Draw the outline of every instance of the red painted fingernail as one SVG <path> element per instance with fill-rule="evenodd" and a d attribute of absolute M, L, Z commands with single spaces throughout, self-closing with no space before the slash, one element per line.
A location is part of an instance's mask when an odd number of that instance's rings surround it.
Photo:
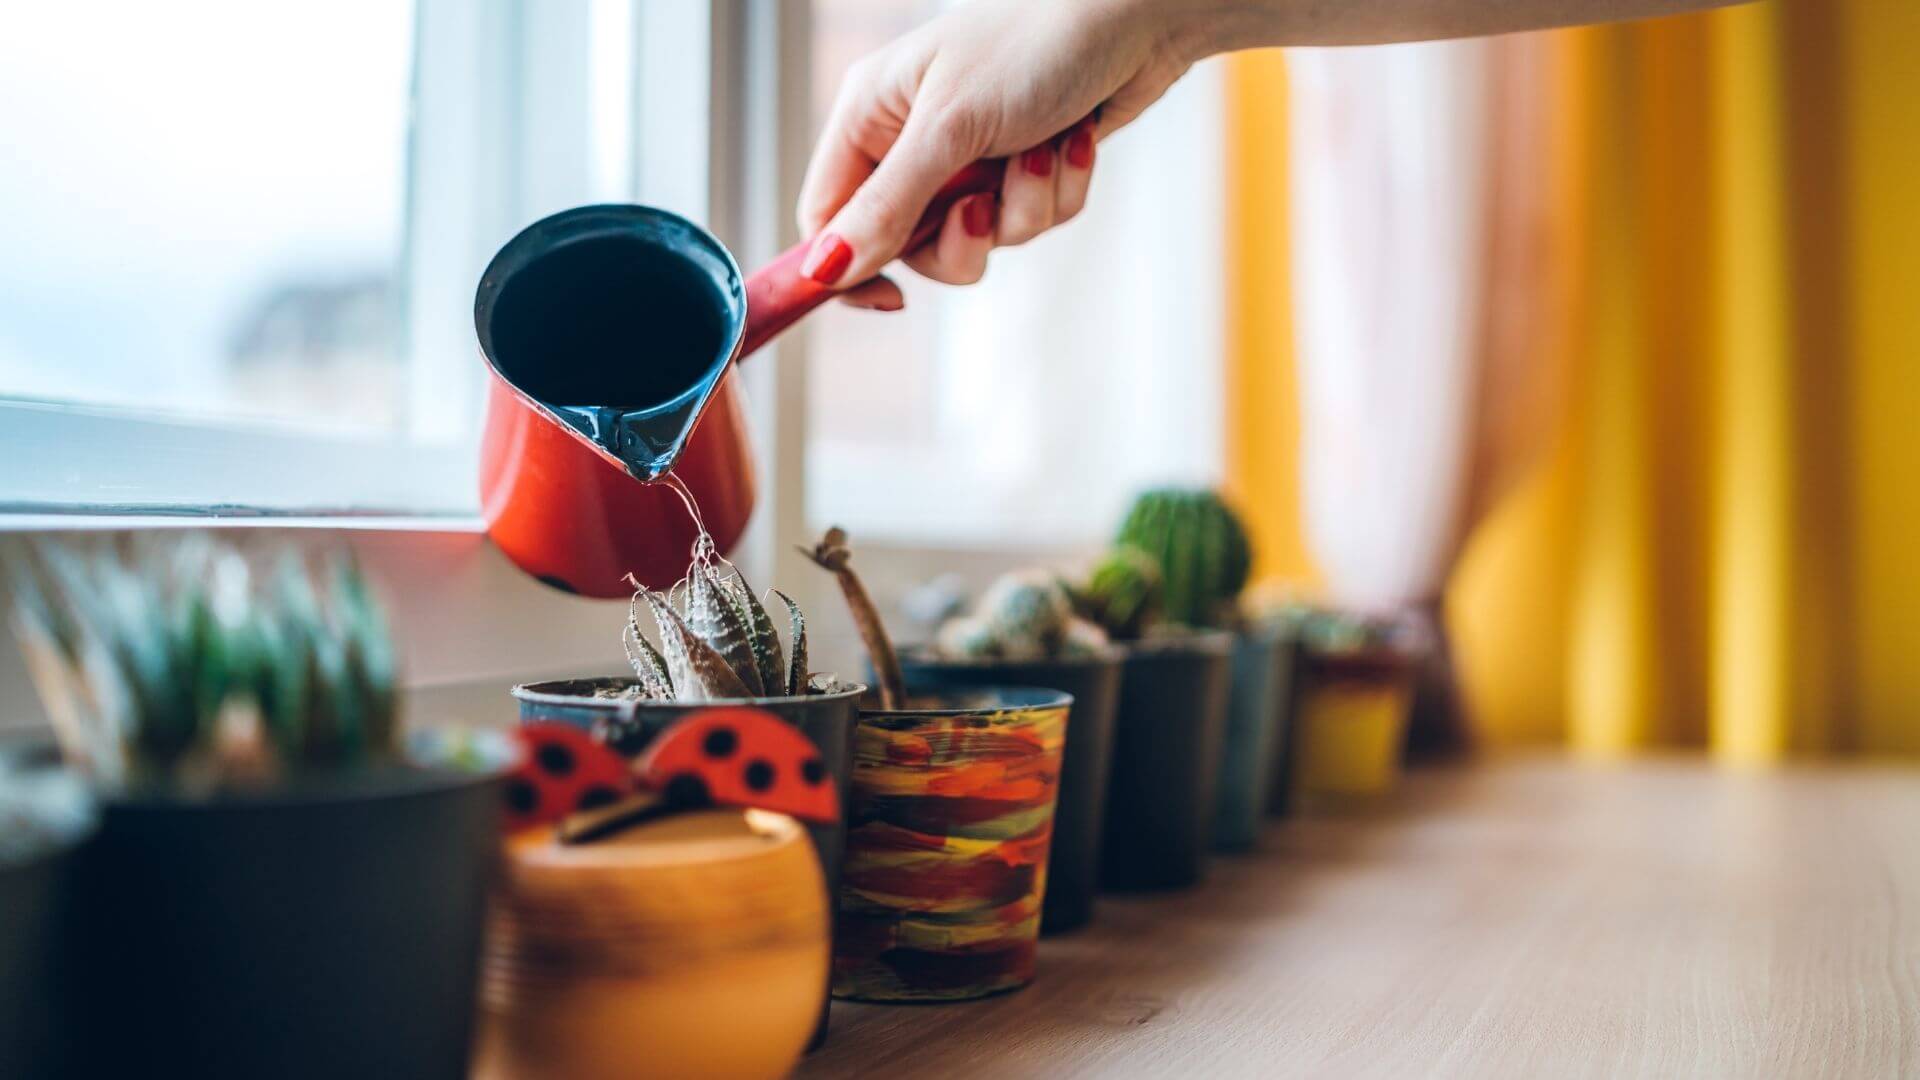
<path fill-rule="evenodd" d="M 828 233 L 818 238 L 802 264 L 801 274 L 819 284 L 832 285 L 845 273 L 854 254 L 846 241 L 835 234 Z"/>
<path fill-rule="evenodd" d="M 1022 165 L 1025 171 L 1034 176 L 1044 178 L 1051 174 L 1053 166 L 1053 154 L 1050 147 L 1042 146 L 1027 150 L 1022 156 Z"/>
<path fill-rule="evenodd" d="M 1083 124 L 1070 137 L 1065 148 L 1064 157 L 1069 166 L 1083 170 L 1091 167 L 1094 155 L 1094 139 L 1091 127 Z"/>
<path fill-rule="evenodd" d="M 983 194 L 970 197 L 962 208 L 961 220 L 967 234 L 976 238 L 985 238 L 993 233 L 997 214 L 997 198 L 990 194 Z"/>

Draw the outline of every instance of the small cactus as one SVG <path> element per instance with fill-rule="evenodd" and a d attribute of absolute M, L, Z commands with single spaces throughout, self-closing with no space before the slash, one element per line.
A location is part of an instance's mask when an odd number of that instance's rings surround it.
<path fill-rule="evenodd" d="M 1119 529 L 1115 542 L 1139 547 L 1154 559 L 1162 572 L 1166 616 L 1171 622 L 1196 627 L 1228 625 L 1236 615 L 1234 604 L 1250 573 L 1251 559 L 1247 535 L 1236 513 L 1216 494 L 1207 490 L 1166 488 L 1145 491 L 1136 500 Z"/>
<path fill-rule="evenodd" d="M 978 612 L 1001 643 L 1004 651 L 1037 655 L 1049 654 L 1057 646 L 1072 611 L 1071 601 L 1056 577 L 1047 571 L 1026 570 L 1008 573 L 995 580 L 982 597 Z"/>
<path fill-rule="evenodd" d="M 987 620 L 977 615 L 959 615 L 950 618 L 941 625 L 936 641 L 936 648 L 942 655 L 958 659 L 978 659 L 998 656 L 1000 644 Z"/>
<path fill-rule="evenodd" d="M 995 580 L 985 591 L 975 613 L 953 617 L 942 625 L 935 642 L 939 654 L 954 659 L 996 658 L 1010 660 L 1034 660 L 1060 656 L 1085 655 L 1101 651 L 1108 644 L 1106 634 L 1099 626 L 1076 615 L 1069 590 L 1054 573 L 1031 569 L 1009 573 Z"/>
<path fill-rule="evenodd" d="M 1148 626 L 1159 619 L 1164 602 L 1163 583 L 1159 566 L 1152 556 L 1136 547 L 1123 544 L 1110 548 L 1093 567 L 1085 584 L 1075 592 L 1076 607 L 1082 615 L 1103 627 L 1109 636 L 1117 640 L 1133 640 L 1139 638 Z"/>
<path fill-rule="evenodd" d="M 1110 644 L 1109 636 L 1098 624 L 1075 615 L 1069 618 L 1062 635 L 1058 654 L 1064 657 L 1077 657 L 1097 655 L 1107 650 Z"/>

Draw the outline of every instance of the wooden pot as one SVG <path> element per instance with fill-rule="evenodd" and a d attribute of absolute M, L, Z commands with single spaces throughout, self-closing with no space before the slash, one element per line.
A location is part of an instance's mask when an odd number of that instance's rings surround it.
<path fill-rule="evenodd" d="M 481 992 L 483 1013 L 478 1076 L 486 1078 L 684 1076 L 772 1080 L 793 1070 L 811 1039 L 822 1004 L 830 952 L 825 881 L 804 829 L 790 817 L 765 812 L 716 809 L 667 817 L 592 843 L 566 847 L 541 834 L 513 842 L 492 918 Z"/>

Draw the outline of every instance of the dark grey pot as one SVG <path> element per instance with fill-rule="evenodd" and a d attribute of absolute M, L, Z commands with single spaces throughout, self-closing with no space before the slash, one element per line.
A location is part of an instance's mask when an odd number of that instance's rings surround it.
<path fill-rule="evenodd" d="M 1294 805 L 1296 764 L 1299 739 L 1298 711 L 1305 684 L 1305 652 L 1296 632 L 1289 630 L 1283 643 L 1282 662 L 1286 674 L 1284 690 L 1279 696 L 1279 736 L 1273 740 L 1267 808 L 1269 817 L 1284 817 L 1291 813 Z"/>
<path fill-rule="evenodd" d="M 390 767 L 260 793 L 193 800 L 165 796 L 109 798 L 104 804 L 100 831 L 78 859 L 71 941 L 79 972 L 74 1054 L 83 1076 L 175 1075 L 208 1078 L 466 1077 L 469 1070 L 486 897 L 497 854 L 504 773 Z M 505 738 L 494 738 L 499 764 L 510 759 Z"/>
<path fill-rule="evenodd" d="M 1216 851 L 1241 852 L 1253 849 L 1268 803 L 1276 762 L 1276 745 L 1282 737 L 1291 659 L 1289 640 L 1279 627 L 1259 627 L 1237 635 L 1233 646 L 1231 681 L 1213 827 L 1213 844 Z"/>
<path fill-rule="evenodd" d="M 36 1077 L 58 1075 L 56 1054 L 62 1042 L 57 1034 L 66 1020 L 56 982 L 65 972 L 57 954 L 70 894 L 70 879 L 76 850 L 92 830 L 95 821 L 89 799 L 76 777 L 47 767 L 17 773 L 0 761 L 0 828 L 12 833 L 0 836 L 0 1077 Z"/>
<path fill-rule="evenodd" d="M 1102 888 L 1117 891 L 1175 888 L 1195 884 L 1202 876 L 1211 838 L 1217 777 L 1224 743 L 1233 641 L 1231 634 L 1215 631 L 1130 645 L 1124 662 L 1102 848 Z"/>
<path fill-rule="evenodd" d="M 933 685 L 991 686 L 1030 686 L 1062 691 L 1072 696 L 1043 904 L 1042 934 L 1060 933 L 1084 925 L 1091 919 L 1099 881 L 1100 847 L 1112 758 L 1113 734 L 1118 703 L 1123 652 L 1117 648 L 1099 656 L 1037 660 L 950 660 L 916 648 L 902 653 L 902 670 L 911 690 Z"/>
<path fill-rule="evenodd" d="M 752 707 L 770 712 L 801 730 L 815 744 L 836 784 L 842 808 L 849 805 L 851 774 L 851 739 L 865 685 L 851 684 L 836 693 L 694 702 L 647 701 L 594 697 L 596 690 L 620 690 L 635 683 L 631 676 L 541 682 L 513 687 L 522 723 L 549 721 L 571 724 L 586 730 L 625 755 L 636 756 L 664 730 L 690 714 L 714 707 Z M 847 825 L 844 819 L 832 825 L 807 824 L 826 880 L 830 903 L 838 896 Z M 827 1029 L 826 992 L 823 987 L 823 1010 L 811 1048 L 823 1045 Z"/>

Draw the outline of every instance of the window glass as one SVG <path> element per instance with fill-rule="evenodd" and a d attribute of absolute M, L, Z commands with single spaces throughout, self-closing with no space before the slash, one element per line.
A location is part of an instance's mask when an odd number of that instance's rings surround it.
<path fill-rule="evenodd" d="M 215 0 L 157 4 L 64 0 L 14 6 L 0 46 L 0 238 L 0 397 L 148 408 L 352 432 L 391 433 L 403 421 L 405 326 L 400 272 L 414 27 L 413 5 L 399 0 L 337 0 L 321 6 Z"/>

